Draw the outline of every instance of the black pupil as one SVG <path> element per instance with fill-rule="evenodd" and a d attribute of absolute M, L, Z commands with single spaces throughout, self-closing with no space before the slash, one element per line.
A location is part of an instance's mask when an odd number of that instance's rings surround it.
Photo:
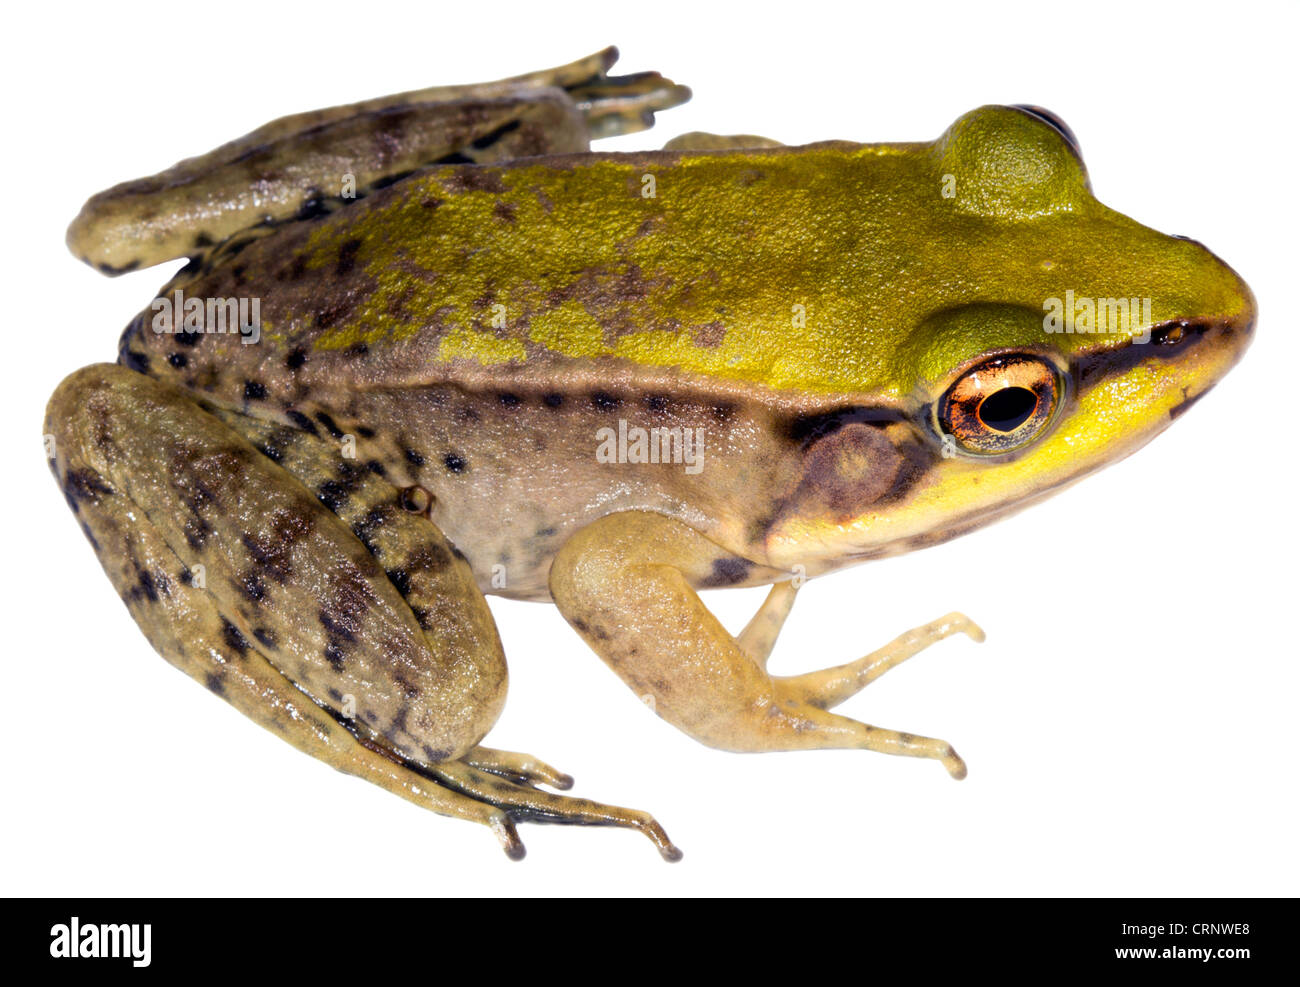
<path fill-rule="evenodd" d="M 1001 432 L 1010 432 L 1024 423 L 1034 412 L 1038 402 L 1034 392 L 1026 388 L 1013 386 L 1004 388 L 990 395 L 981 402 L 978 411 L 978 415 L 983 424 L 992 429 Z"/>

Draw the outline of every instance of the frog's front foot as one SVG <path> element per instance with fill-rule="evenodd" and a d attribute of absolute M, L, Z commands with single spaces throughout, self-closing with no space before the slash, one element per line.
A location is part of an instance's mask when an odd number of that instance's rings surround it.
<path fill-rule="evenodd" d="M 964 615 L 953 613 L 910 631 L 857 661 L 796 676 L 776 677 L 767 672 L 767 659 L 798 590 L 793 581 L 776 584 L 750 624 L 733 638 L 704 606 L 693 587 L 710 585 L 718 572 L 754 572 L 755 564 L 739 558 L 679 521 L 651 513 L 628 512 L 608 515 L 576 533 L 558 553 L 550 573 L 551 594 L 568 620 L 625 681 L 640 694 L 653 697 L 655 712 L 701 742 L 722 749 L 747 752 L 847 748 L 938 760 L 955 780 L 966 777 L 966 765 L 950 744 L 941 740 L 866 724 L 829 711 L 885 672 L 936 641 L 960 632 L 980 642 L 984 632 Z"/>

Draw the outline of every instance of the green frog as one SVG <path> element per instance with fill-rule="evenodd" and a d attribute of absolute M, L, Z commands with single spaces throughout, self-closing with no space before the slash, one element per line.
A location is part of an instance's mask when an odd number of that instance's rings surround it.
<path fill-rule="evenodd" d="M 485 594 L 553 602 L 590 648 L 662 718 L 705 744 L 737 752 L 850 748 L 937 760 L 957 779 L 967 770 L 950 743 L 841 716 L 832 709 L 911 655 L 952 634 L 984 637 L 972 620 L 952 612 L 856 660 L 795 676 L 770 675 L 766 660 L 803 581 L 848 565 L 930 546 L 1008 515 L 1135 451 L 1197 402 L 1238 359 L 1252 337 L 1257 307 L 1243 279 L 1197 241 L 1155 232 L 1097 202 L 1071 130 L 1039 107 L 986 106 L 962 116 L 934 142 L 787 146 L 759 137 L 691 133 L 645 153 L 592 153 L 592 139 L 640 130 L 691 94 L 657 73 L 612 76 L 613 48 L 569 65 L 497 83 L 431 89 L 280 119 L 214 151 L 92 197 L 67 233 L 72 251 L 108 275 L 183 257 L 189 261 L 121 336 L 118 360 L 71 374 L 50 399 L 45 428 L 52 470 L 102 565 L 150 642 L 170 662 L 297 748 L 435 812 L 488 825 L 512 858 L 524 854 L 515 823 L 528 820 L 635 827 L 671 861 L 681 854 L 650 814 L 564 795 L 572 779 L 534 757 L 482 745 L 506 698 L 507 668 Z M 733 637 L 699 599 L 702 588 L 771 585 L 752 622 Z"/>

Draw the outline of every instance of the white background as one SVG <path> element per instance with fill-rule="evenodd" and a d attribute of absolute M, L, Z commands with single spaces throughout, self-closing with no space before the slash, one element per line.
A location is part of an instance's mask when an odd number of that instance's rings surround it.
<path fill-rule="evenodd" d="M 1297 893 L 1297 704 L 1295 463 L 1297 370 L 1294 4 L 1046 5 L 841 4 L 509 4 L 108 4 L 60 10 L 38 3 L 7 14 L 4 268 L 11 413 L 5 483 L 4 642 L 0 670 L 6 740 L 0 779 L 0 892 L 39 894 L 368 894 L 1269 895 Z M 1203 240 L 1253 285 L 1262 313 L 1255 347 L 1216 391 L 1140 454 L 1003 524 L 931 550 L 838 574 L 806 586 L 773 661 L 778 673 L 842 662 L 952 608 L 968 612 L 988 630 L 985 646 L 954 638 L 895 671 L 844 707 L 851 716 L 951 740 L 971 765 L 960 785 L 935 764 L 855 752 L 734 755 L 705 749 L 653 717 L 547 605 L 493 602 L 512 667 L 510 702 L 490 742 L 535 753 L 578 777 L 577 793 L 654 811 L 687 856 L 672 867 L 630 831 L 523 825 L 528 860 L 509 863 L 487 830 L 435 816 L 309 759 L 246 720 L 153 655 L 98 566 L 43 464 L 40 427 L 46 397 L 67 372 L 115 356 L 118 333 L 170 274 L 170 266 L 109 281 L 71 258 L 63 231 L 87 195 L 200 152 L 281 114 L 439 83 L 482 81 L 567 61 L 615 42 L 625 71 L 655 68 L 695 88 L 695 101 L 662 117 L 656 130 L 599 145 L 608 150 L 654 147 L 684 130 L 766 134 L 792 144 L 821 139 L 930 140 L 964 111 L 987 102 L 1036 102 L 1060 114 L 1078 134 L 1099 198 L 1151 226 Z M 739 629 L 762 597 L 757 589 L 706 595 L 728 627 Z M 1030 576 L 1044 548 L 1056 558 L 1051 579 Z"/>

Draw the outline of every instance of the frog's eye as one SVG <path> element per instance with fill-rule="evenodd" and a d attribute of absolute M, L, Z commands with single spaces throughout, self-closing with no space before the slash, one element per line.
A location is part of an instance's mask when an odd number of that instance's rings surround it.
<path fill-rule="evenodd" d="M 1050 111 L 1038 106 L 1026 104 L 1016 104 L 1012 107 L 1042 121 L 1052 127 L 1066 142 L 1076 156 L 1080 156 L 1080 148 L 1078 140 L 1071 128 L 1058 116 Z"/>
<path fill-rule="evenodd" d="M 991 358 L 967 371 L 950 386 L 936 405 L 936 424 L 941 436 L 951 435 L 964 452 L 976 455 L 999 455 L 1018 449 L 1040 436 L 1053 419 L 1062 391 L 1062 382 L 1057 369 L 1045 360 L 1031 355 L 1012 354 Z"/>

